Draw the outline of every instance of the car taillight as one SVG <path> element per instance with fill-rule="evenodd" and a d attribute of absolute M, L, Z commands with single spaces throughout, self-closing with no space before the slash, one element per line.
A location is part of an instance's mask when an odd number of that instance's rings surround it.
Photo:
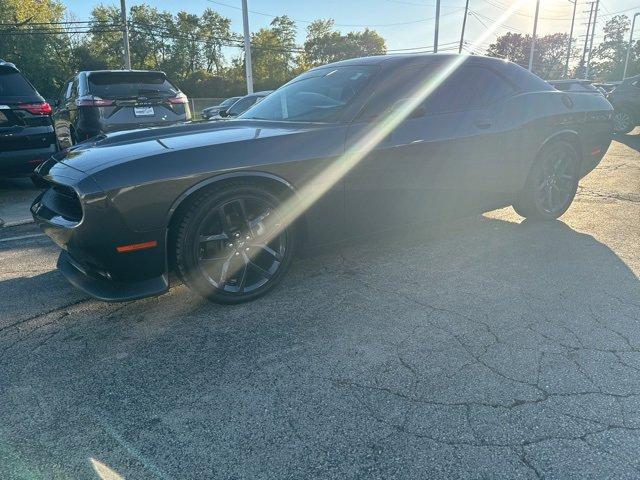
<path fill-rule="evenodd" d="M 78 97 L 75 101 L 76 106 L 80 107 L 83 106 L 110 106 L 114 104 L 114 100 L 103 99 L 99 97 L 91 95 L 84 96 Z"/>
<path fill-rule="evenodd" d="M 170 104 L 186 104 L 188 101 L 187 97 L 183 93 L 179 93 L 176 97 L 169 98 L 168 100 Z"/>
<path fill-rule="evenodd" d="M 23 103 L 18 105 L 18 108 L 29 112 L 34 115 L 50 115 L 52 112 L 51 106 L 46 102 L 42 103 Z"/>

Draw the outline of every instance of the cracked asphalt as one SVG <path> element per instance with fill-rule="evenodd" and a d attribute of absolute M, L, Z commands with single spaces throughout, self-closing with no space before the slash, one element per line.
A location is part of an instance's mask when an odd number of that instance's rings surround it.
<path fill-rule="evenodd" d="M 162 297 L 123 304 L 108 304 L 91 300 L 70 286 L 54 269 L 57 248 L 30 225 L 0 230 L 0 238 L 22 237 L 0 243 L 0 479 L 273 479 L 278 478 L 395 479 L 640 479 L 640 136 L 624 136 L 614 143 L 600 166 L 582 181 L 575 203 L 559 222 L 526 223 L 509 208 L 449 224 L 349 245 L 297 262 L 282 286 L 265 298 L 238 307 L 208 304 L 179 285 Z"/>

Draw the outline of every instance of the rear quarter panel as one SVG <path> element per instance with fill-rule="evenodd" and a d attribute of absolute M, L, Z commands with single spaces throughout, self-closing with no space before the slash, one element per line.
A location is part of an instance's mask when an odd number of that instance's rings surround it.
<path fill-rule="evenodd" d="M 613 108 L 602 95 L 598 94 L 551 91 L 523 93 L 510 98 L 504 103 L 501 121 L 518 123 L 514 133 L 513 143 L 510 148 L 517 149 L 520 174 L 520 184 L 523 186 L 535 158 L 545 143 L 560 135 L 576 139 L 583 159 L 583 175 L 595 166 L 591 154 L 597 147 L 602 152 L 596 155 L 599 162 L 611 142 L 612 134 L 611 114 Z"/>

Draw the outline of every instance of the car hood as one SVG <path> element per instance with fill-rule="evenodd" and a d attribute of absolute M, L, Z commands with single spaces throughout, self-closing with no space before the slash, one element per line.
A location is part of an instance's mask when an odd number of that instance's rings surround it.
<path fill-rule="evenodd" d="M 164 127 L 148 128 L 102 135 L 74 146 L 61 152 L 53 157 L 56 161 L 81 172 L 91 174 L 118 163 L 133 161 L 138 158 L 180 150 L 193 149 L 237 142 L 242 142 L 277 136 L 284 136 L 320 128 L 327 128 L 327 124 L 317 124 L 290 122 L 274 122 L 259 120 L 230 120 L 223 122 L 197 122 Z"/>

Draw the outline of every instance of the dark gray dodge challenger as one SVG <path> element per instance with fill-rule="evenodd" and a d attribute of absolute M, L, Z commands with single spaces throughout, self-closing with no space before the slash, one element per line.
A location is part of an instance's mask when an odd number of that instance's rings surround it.
<path fill-rule="evenodd" d="M 57 154 L 39 168 L 38 174 L 50 185 L 30 207 L 37 223 L 62 249 L 57 266 L 71 283 L 101 300 L 128 300 L 161 294 L 169 288 L 169 272 L 173 272 L 192 289 L 215 302 L 234 303 L 254 299 L 274 287 L 284 276 L 296 251 L 414 222 L 468 215 L 510 205 L 523 217 L 545 220 L 560 217 L 572 203 L 579 180 L 598 164 L 612 141 L 612 107 L 602 95 L 561 92 L 514 63 L 487 57 L 451 55 L 404 55 L 353 59 L 315 68 L 295 78 L 236 119 L 224 122 L 198 123 L 117 133 L 96 137 Z"/>

